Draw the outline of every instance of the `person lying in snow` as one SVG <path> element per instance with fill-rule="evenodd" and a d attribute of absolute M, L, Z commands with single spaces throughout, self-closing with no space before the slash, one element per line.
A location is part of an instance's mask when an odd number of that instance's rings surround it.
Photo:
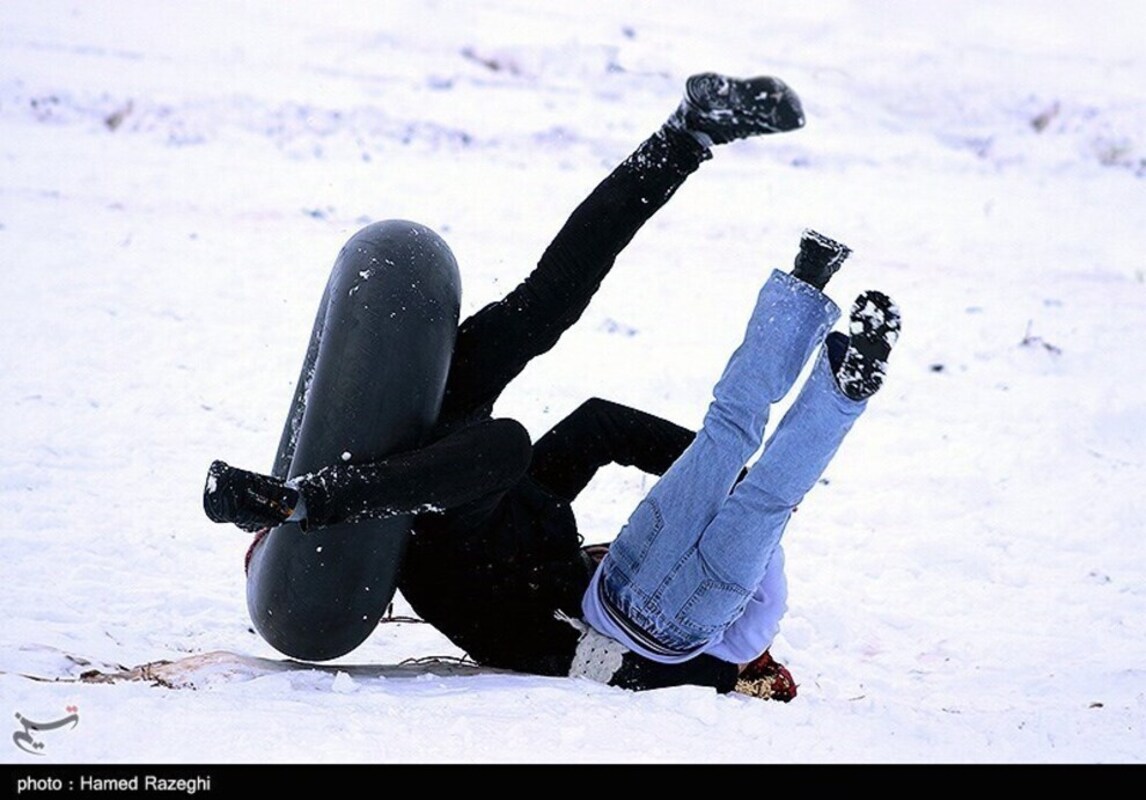
<path fill-rule="evenodd" d="M 336 522 L 414 515 L 397 587 L 415 611 L 481 665 L 551 676 L 581 676 L 637 691 L 689 683 L 790 701 L 797 691 L 791 675 L 768 654 L 788 598 L 780 538 L 795 507 L 819 477 L 884 377 L 887 359 L 900 327 L 898 308 L 884 293 L 865 291 L 853 304 L 847 333 L 829 332 L 841 312 L 822 290 L 851 252 L 848 247 L 814 231 L 804 231 L 791 272 L 773 271 L 760 292 L 744 338 L 717 384 L 699 433 L 647 413 L 598 398 L 588 400 L 534 443 L 519 422 L 492 416 L 493 403 L 531 359 L 549 350 L 578 318 L 632 237 L 720 145 L 753 136 L 798 130 L 805 122 L 799 98 L 783 81 L 768 76 L 742 80 L 706 72 L 687 79 L 684 99 L 669 119 L 610 174 L 571 215 L 529 276 L 503 299 L 479 311 L 459 325 L 438 422 L 423 446 L 367 463 L 334 462 L 313 473 L 288 476 L 282 449 L 272 476 L 213 462 L 203 503 L 208 517 L 258 533 L 246 557 L 256 554 L 268 529 L 293 520 L 311 535 Z M 585 547 L 570 505 L 599 468 L 613 462 L 660 477 L 612 543 Z M 809 358 L 818 350 L 814 368 L 758 460 L 748 465 L 762 441 L 770 406 L 787 394 Z M 304 398 L 308 409 L 329 400 L 312 393 Z"/>

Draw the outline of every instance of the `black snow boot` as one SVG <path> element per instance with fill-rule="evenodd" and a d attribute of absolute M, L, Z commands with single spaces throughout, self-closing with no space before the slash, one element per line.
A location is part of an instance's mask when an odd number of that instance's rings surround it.
<path fill-rule="evenodd" d="M 244 530 L 252 532 L 282 524 L 291 516 L 299 502 L 300 494 L 280 479 L 232 467 L 222 461 L 216 460 L 210 466 L 205 484 L 203 501 L 206 514 L 212 521 L 220 523 L 233 523 Z"/>
<path fill-rule="evenodd" d="M 805 120 L 800 101 L 795 92 L 779 79 L 765 76 L 743 79 L 734 78 L 713 73 L 692 75 L 687 81 L 684 99 L 666 124 L 690 133 L 705 145 L 721 144 L 753 136 L 788 131 L 803 127 Z"/>
<path fill-rule="evenodd" d="M 887 359 L 898 338 L 901 326 L 900 313 L 897 305 L 886 295 L 878 291 L 870 290 L 858 295 L 851 309 L 847 346 L 838 364 L 833 364 L 838 385 L 847 396 L 855 400 L 863 400 L 875 393 L 881 386 L 887 370 Z"/>
<path fill-rule="evenodd" d="M 830 279 L 852 252 L 847 246 L 810 229 L 806 229 L 801 238 L 799 251 L 791 274 L 822 291 Z"/>

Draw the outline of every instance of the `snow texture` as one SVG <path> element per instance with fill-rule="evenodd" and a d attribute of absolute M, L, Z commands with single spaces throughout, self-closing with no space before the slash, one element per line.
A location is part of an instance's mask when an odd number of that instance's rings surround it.
<path fill-rule="evenodd" d="M 0 507 L 4 508 L 0 704 L 13 728 L 0 753 L 11 764 L 154 762 L 1102 763 L 1146 761 L 1146 503 L 1146 372 L 1146 101 L 1139 4 L 1130 0 L 969 0 L 958 7 L 896 0 L 779 4 L 709 0 L 702 15 L 680 5 L 613 0 L 534 4 L 522 0 L 158 3 L 136 0 L 8 0 L 0 5 L 0 408 Z M 773 654 L 794 673 L 800 694 L 788 705 L 687 687 L 635 694 L 587 681 L 398 665 L 406 659 L 462 655 L 396 598 L 393 617 L 356 651 L 323 668 L 287 664 L 249 629 L 242 564 L 249 536 L 204 518 L 200 498 L 211 459 L 269 470 L 328 270 L 341 246 L 363 223 L 388 217 L 418 220 L 446 237 L 462 266 L 465 314 L 498 298 L 527 273 L 573 206 L 679 105 L 685 78 L 700 71 L 779 75 L 800 94 L 808 122 L 804 130 L 729 144 L 717 152 L 629 246 L 577 328 L 522 375 L 496 408 L 538 436 L 591 395 L 628 403 L 695 428 L 768 271 L 791 266 L 802 229 L 811 226 L 855 249 L 828 289 L 841 307 L 869 287 L 896 298 L 905 322 L 882 389 L 792 523 L 785 541 L 791 599 Z M 588 542 L 610 540 L 651 482 L 636 471 L 608 468 L 575 505 Z M 76 678 L 220 652 L 235 653 L 193 691 L 146 680 L 91 683 Z M 15 745 L 21 719 L 59 721 L 75 707 L 79 723 L 41 731 L 36 755 Z"/>

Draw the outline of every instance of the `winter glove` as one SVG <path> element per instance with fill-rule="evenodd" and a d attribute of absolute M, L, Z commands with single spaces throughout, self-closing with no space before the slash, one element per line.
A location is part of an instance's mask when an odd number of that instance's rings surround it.
<path fill-rule="evenodd" d="M 763 699 L 789 702 L 797 696 L 797 686 L 791 674 L 786 667 L 775 661 L 771 656 L 768 650 L 741 669 L 735 688 L 736 692 Z"/>

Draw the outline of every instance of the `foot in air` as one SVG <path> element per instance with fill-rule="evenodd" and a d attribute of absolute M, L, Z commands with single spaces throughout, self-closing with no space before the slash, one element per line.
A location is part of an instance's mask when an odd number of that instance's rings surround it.
<path fill-rule="evenodd" d="M 899 336 L 901 322 L 899 308 L 886 294 L 871 289 L 859 295 L 851 308 L 847 348 L 835 372 L 836 380 L 842 391 L 853 400 L 862 400 L 868 398 L 880 388 L 886 375 L 888 357 Z"/>
<path fill-rule="evenodd" d="M 210 466 L 205 485 L 203 498 L 205 514 L 213 521 L 219 523 L 232 523 L 244 530 L 252 532 L 282 524 L 292 516 L 300 498 L 299 492 L 279 479 L 232 467 L 224 462 L 216 460 Z"/>
<path fill-rule="evenodd" d="M 805 120 L 800 100 L 794 91 L 778 78 L 763 76 L 741 79 L 709 72 L 690 76 L 686 83 L 685 97 L 668 122 L 670 126 L 687 131 L 708 147 L 754 136 L 794 130 L 803 127 Z"/>
<path fill-rule="evenodd" d="M 799 248 L 791 274 L 809 284 L 821 290 L 825 288 L 829 280 L 840 268 L 852 251 L 849 247 L 811 229 L 806 229 L 802 235 Z"/>

